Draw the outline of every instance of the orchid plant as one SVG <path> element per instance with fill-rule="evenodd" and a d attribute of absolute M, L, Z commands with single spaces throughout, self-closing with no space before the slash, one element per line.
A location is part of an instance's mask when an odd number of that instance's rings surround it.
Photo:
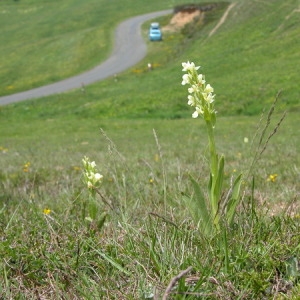
<path fill-rule="evenodd" d="M 99 229 L 103 226 L 106 216 L 107 215 L 105 211 L 98 215 L 98 204 L 96 198 L 96 193 L 100 195 L 103 199 L 104 198 L 99 189 L 101 185 L 103 179 L 103 175 L 102 175 L 97 171 L 96 164 L 93 160 L 92 163 L 88 157 L 84 157 L 82 160 L 83 166 L 83 182 L 87 185 L 89 192 L 90 197 L 88 203 L 89 216 L 84 219 L 92 223 L 96 221 L 97 225 Z"/>
<path fill-rule="evenodd" d="M 242 174 L 238 175 L 231 183 L 229 191 L 223 197 L 224 161 L 224 156 L 217 155 L 214 131 L 216 124 L 216 117 L 217 113 L 214 107 L 215 99 L 214 89 L 210 84 L 206 84 L 205 78 L 203 74 L 197 74 L 201 66 L 197 66 L 192 62 L 182 62 L 182 71 L 186 72 L 182 77 L 182 85 L 189 85 L 188 92 L 188 105 L 192 106 L 195 110 L 191 117 L 195 118 L 202 117 L 206 125 L 208 135 L 210 159 L 210 177 L 208 187 L 208 195 L 209 201 L 206 200 L 204 194 L 196 180 L 192 178 L 192 182 L 195 190 L 195 196 L 191 198 L 185 197 L 187 203 L 195 220 L 197 221 L 205 233 L 209 234 L 220 229 L 220 222 L 224 220 L 230 225 L 233 220 L 237 206 L 240 200 L 240 188 L 242 180 Z"/>
<path fill-rule="evenodd" d="M 93 188 L 97 188 L 101 184 L 103 177 L 104 176 L 97 172 L 96 168 L 96 164 L 93 160 L 91 163 L 88 157 L 84 157 L 82 160 L 83 165 L 84 169 L 84 180 L 90 190 L 93 190 Z"/>

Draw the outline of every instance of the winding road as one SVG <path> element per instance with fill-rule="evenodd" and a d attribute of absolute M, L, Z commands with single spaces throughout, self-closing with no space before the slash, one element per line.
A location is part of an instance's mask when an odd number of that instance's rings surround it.
<path fill-rule="evenodd" d="M 90 70 L 76 76 L 51 84 L 15 94 L 0 97 L 0 105 L 4 105 L 35 98 L 39 98 L 54 94 L 57 94 L 81 87 L 83 85 L 88 85 L 106 78 L 123 71 L 134 65 L 144 58 L 147 52 L 147 48 L 141 33 L 141 25 L 146 21 L 164 15 L 170 14 L 174 11 L 170 9 L 162 11 L 154 12 L 134 17 L 122 22 L 117 28 L 115 34 L 115 42 L 114 49 L 110 57 L 100 65 Z"/>

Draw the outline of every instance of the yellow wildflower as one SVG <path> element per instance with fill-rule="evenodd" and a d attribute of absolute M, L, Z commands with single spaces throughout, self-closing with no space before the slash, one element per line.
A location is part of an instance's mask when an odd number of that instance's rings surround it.
<path fill-rule="evenodd" d="M 43 212 L 45 215 L 49 215 L 51 212 L 52 211 L 48 208 L 45 208 L 43 211 Z"/>
<path fill-rule="evenodd" d="M 0 152 L 5 153 L 9 150 L 8 149 L 4 147 L 0 146 Z"/>
<path fill-rule="evenodd" d="M 24 164 L 23 167 L 23 172 L 29 172 L 30 162 L 28 162 Z"/>
<path fill-rule="evenodd" d="M 278 174 L 270 174 L 267 180 L 268 181 L 275 182 L 277 178 Z"/>

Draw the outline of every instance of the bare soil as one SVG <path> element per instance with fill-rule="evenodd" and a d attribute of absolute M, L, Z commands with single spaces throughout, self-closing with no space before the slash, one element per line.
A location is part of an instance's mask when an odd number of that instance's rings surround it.
<path fill-rule="evenodd" d="M 167 26 L 163 27 L 163 31 L 175 32 L 183 28 L 186 24 L 197 21 L 197 22 L 201 22 L 203 20 L 205 12 L 213 9 L 216 7 L 213 5 L 207 5 L 209 6 L 197 7 L 198 6 L 182 7 L 181 9 L 175 10 L 175 13 L 170 22 Z M 214 34 L 217 30 L 226 20 L 228 16 L 230 11 L 236 4 L 235 2 L 234 2 L 229 5 L 227 9 L 224 13 L 222 17 L 219 21 L 217 25 L 213 28 L 209 35 L 209 37 Z"/>
<path fill-rule="evenodd" d="M 202 12 L 199 10 L 196 10 L 192 11 L 181 11 L 176 13 L 172 18 L 169 24 L 162 29 L 165 31 L 174 32 L 179 30 L 185 26 L 187 24 L 194 21 L 195 19 L 202 18 L 204 17 L 203 12 Z"/>

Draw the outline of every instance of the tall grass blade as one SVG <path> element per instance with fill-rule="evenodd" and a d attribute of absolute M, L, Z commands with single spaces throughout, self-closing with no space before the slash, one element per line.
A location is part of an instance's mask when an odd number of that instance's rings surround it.
<path fill-rule="evenodd" d="M 224 176 L 224 160 L 225 162 L 224 156 L 221 156 L 220 160 L 219 161 L 218 172 L 218 176 L 216 180 L 215 188 L 214 192 L 215 196 L 215 204 L 217 208 L 220 200 L 220 198 L 222 191 L 223 182 Z"/>
<path fill-rule="evenodd" d="M 233 184 L 231 197 L 227 205 L 226 211 L 226 215 L 227 221 L 229 225 L 232 223 L 236 210 L 237 205 L 239 204 L 240 196 L 240 189 L 242 181 L 242 174 L 240 174 L 235 180 Z"/>
<path fill-rule="evenodd" d="M 254 194 L 255 188 L 255 178 L 253 175 L 251 185 L 251 216 L 253 221 L 255 217 L 256 221 L 257 219 L 256 211 L 255 200 Z"/>
<path fill-rule="evenodd" d="M 225 272 L 228 273 L 229 273 L 229 266 L 230 266 L 228 246 L 227 230 L 225 227 L 223 230 L 223 244 L 222 244 L 224 252 L 225 268 Z"/>
<path fill-rule="evenodd" d="M 90 246 L 91 248 L 103 258 L 107 261 L 118 270 L 121 272 L 125 273 L 126 275 L 130 275 L 130 273 L 117 262 L 112 258 L 106 254 L 95 248 L 91 245 Z"/>

